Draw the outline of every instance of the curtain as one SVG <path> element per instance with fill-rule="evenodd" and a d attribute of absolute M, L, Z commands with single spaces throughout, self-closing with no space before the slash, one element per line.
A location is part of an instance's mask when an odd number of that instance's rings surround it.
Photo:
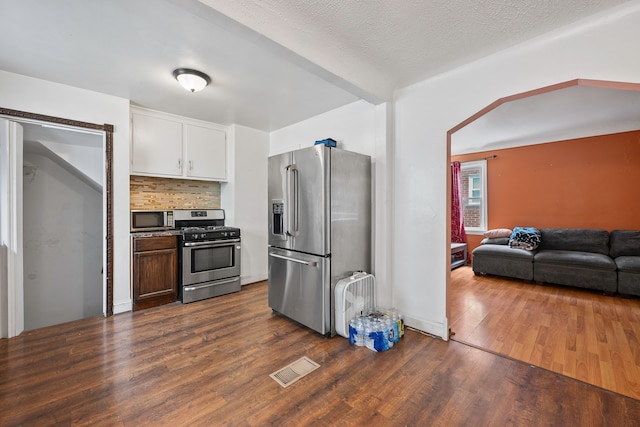
<path fill-rule="evenodd" d="M 451 198 L 451 243 L 467 243 L 466 234 L 464 224 L 464 217 L 462 204 L 461 181 L 461 173 L 460 162 L 452 162 L 451 167 L 451 187 L 452 191 Z"/>

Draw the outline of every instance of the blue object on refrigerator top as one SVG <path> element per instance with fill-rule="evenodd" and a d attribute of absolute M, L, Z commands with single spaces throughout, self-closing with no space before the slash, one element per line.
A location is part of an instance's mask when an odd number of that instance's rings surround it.
<path fill-rule="evenodd" d="M 314 145 L 317 145 L 322 144 L 331 147 L 335 147 L 337 146 L 336 141 L 331 138 L 327 138 L 322 140 L 316 141 Z"/>

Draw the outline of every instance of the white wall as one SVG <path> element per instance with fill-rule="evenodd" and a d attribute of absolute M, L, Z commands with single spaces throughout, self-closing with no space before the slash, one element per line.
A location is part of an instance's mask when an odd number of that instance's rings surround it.
<path fill-rule="evenodd" d="M 0 118 L 0 244 L 2 261 L 0 267 L 0 338 L 8 338 L 20 334 L 24 329 L 24 294 L 22 286 L 15 286 L 22 283 L 23 273 L 23 259 L 22 255 L 23 231 L 22 219 L 23 213 L 22 187 L 23 151 L 23 127 L 19 124 Z"/>
<path fill-rule="evenodd" d="M 241 229 L 242 248 L 241 253 L 241 283 L 246 284 L 267 279 L 267 162 L 269 146 L 269 133 L 238 125 L 232 125 L 228 130 L 229 170 L 229 182 L 222 184 L 221 195 L 221 203 L 226 212 L 227 218 L 226 224 L 235 226 Z"/>
<path fill-rule="evenodd" d="M 95 186 L 90 185 L 73 174 L 53 160 L 40 154 L 24 152 L 23 204 L 24 300 L 24 313 L 25 331 L 103 314 L 103 229 L 102 192 Z M 104 165 L 98 165 L 98 170 L 104 170 Z"/>
<path fill-rule="evenodd" d="M 72 165 L 101 187 L 103 186 L 104 164 L 104 153 L 102 145 L 103 138 L 91 134 L 87 134 L 85 140 L 87 145 L 82 145 L 68 144 L 43 140 L 37 141 Z"/>
<path fill-rule="evenodd" d="M 395 232 L 393 258 L 393 292 L 399 310 L 406 315 L 406 324 L 448 339 L 448 325 L 446 313 L 446 286 L 449 276 L 449 219 L 447 211 L 448 198 L 446 187 L 449 170 L 449 152 L 446 143 L 447 131 L 498 98 L 577 78 L 640 82 L 640 55 L 636 54 L 640 31 L 640 6 L 637 1 L 572 26 L 546 35 L 402 90 L 396 92 L 394 190 L 395 204 L 394 229 L 407 232 Z"/>
<path fill-rule="evenodd" d="M 10 184 L 11 170 L 9 132 L 9 123 L 5 120 L 0 120 L 0 338 L 4 338 L 9 336 L 8 329 L 8 320 L 9 305 L 8 289 L 10 281 L 8 266 L 11 242 L 10 241 L 10 228 L 11 214 L 10 207 L 12 206 L 10 194 L 11 182 Z"/>
<path fill-rule="evenodd" d="M 389 253 L 390 249 L 387 238 L 390 233 L 390 223 L 389 218 L 391 206 L 387 202 L 387 197 L 391 175 L 388 171 L 390 170 L 392 150 L 388 141 L 390 128 L 387 121 L 391 112 L 390 107 L 386 104 L 375 106 L 364 101 L 358 101 L 326 113 L 270 133 L 270 156 L 296 149 L 313 145 L 315 141 L 330 138 L 336 140 L 339 148 L 372 156 L 373 229 L 373 272 L 376 277 L 377 290 L 376 295 L 379 305 L 391 306 L 395 304 L 392 298 L 389 276 L 391 272 Z"/>
<path fill-rule="evenodd" d="M 376 123 L 375 106 L 364 101 L 358 101 L 339 108 L 293 125 L 275 131 L 270 134 L 270 149 L 269 156 L 305 147 L 314 145 L 315 141 L 330 138 L 336 140 L 339 148 L 364 154 L 374 157 L 375 153 Z"/>
<path fill-rule="evenodd" d="M 100 124 L 108 123 L 114 125 L 113 146 L 113 208 L 114 246 L 113 261 L 114 309 L 115 313 L 131 310 L 130 280 L 129 215 L 129 100 L 73 87 L 6 72 L 0 70 L 0 107 Z"/>

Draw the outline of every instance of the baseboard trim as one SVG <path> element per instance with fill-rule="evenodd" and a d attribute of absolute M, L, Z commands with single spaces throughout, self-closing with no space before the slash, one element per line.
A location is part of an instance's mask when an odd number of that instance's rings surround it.
<path fill-rule="evenodd" d="M 132 302 L 133 301 L 129 300 L 127 301 L 116 303 L 114 303 L 113 312 L 115 314 L 123 313 L 124 312 L 128 312 L 132 311 Z"/>
<path fill-rule="evenodd" d="M 249 276 L 241 276 L 241 286 L 247 284 L 255 283 L 256 282 L 263 281 L 268 279 L 268 274 L 264 273 L 266 274 L 253 275 Z"/>
<path fill-rule="evenodd" d="M 431 320 L 421 318 L 401 313 L 404 317 L 405 325 L 410 327 L 440 338 L 445 341 L 449 341 L 449 331 L 448 322 L 446 318 L 441 322 L 435 322 Z"/>

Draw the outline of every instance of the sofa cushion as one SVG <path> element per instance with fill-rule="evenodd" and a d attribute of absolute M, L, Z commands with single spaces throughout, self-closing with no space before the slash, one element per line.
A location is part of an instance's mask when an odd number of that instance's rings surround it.
<path fill-rule="evenodd" d="M 631 272 L 640 274 L 640 256 L 622 256 L 614 259 L 616 265 L 619 271 Z"/>
<path fill-rule="evenodd" d="M 629 272 L 619 271 L 617 272 L 618 286 L 618 291 L 620 294 L 640 296 L 640 274 Z"/>
<path fill-rule="evenodd" d="M 506 245 L 494 245 L 490 244 L 480 246 L 474 249 L 472 253 L 474 257 L 477 256 L 486 256 L 524 260 L 526 261 L 533 262 L 534 256 L 534 252 L 510 247 Z"/>
<path fill-rule="evenodd" d="M 541 239 L 540 250 L 552 250 L 573 251 L 588 252 L 606 255 L 609 255 L 609 234 L 606 230 L 590 229 L 566 228 L 545 228 L 540 230 L 541 234 Z"/>
<path fill-rule="evenodd" d="M 587 266 L 580 266 L 564 264 L 557 264 L 541 262 L 533 262 L 534 276 L 534 280 L 536 281 L 597 290 L 608 292 L 616 292 L 618 288 L 618 278 L 619 272 L 615 270 L 602 269 L 598 269 Z M 593 254 L 591 255 L 604 256 L 599 254 Z"/>
<path fill-rule="evenodd" d="M 616 270 L 616 264 L 609 256 L 597 253 L 576 251 L 550 250 L 541 250 L 535 254 L 534 263 L 559 265 L 602 270 Z"/>
<path fill-rule="evenodd" d="M 489 274 L 527 280 L 533 280 L 533 252 L 520 249 L 513 249 L 506 245 L 487 244 L 473 249 L 472 266 L 474 273 L 479 274 Z"/>
<path fill-rule="evenodd" d="M 498 238 L 484 238 L 481 242 L 482 245 L 489 244 L 503 245 L 507 245 L 509 242 L 509 237 L 500 237 Z"/>
<path fill-rule="evenodd" d="M 614 258 L 622 256 L 640 256 L 640 231 L 632 230 L 613 230 L 610 235 L 610 247 L 611 245 L 610 255 Z"/>

